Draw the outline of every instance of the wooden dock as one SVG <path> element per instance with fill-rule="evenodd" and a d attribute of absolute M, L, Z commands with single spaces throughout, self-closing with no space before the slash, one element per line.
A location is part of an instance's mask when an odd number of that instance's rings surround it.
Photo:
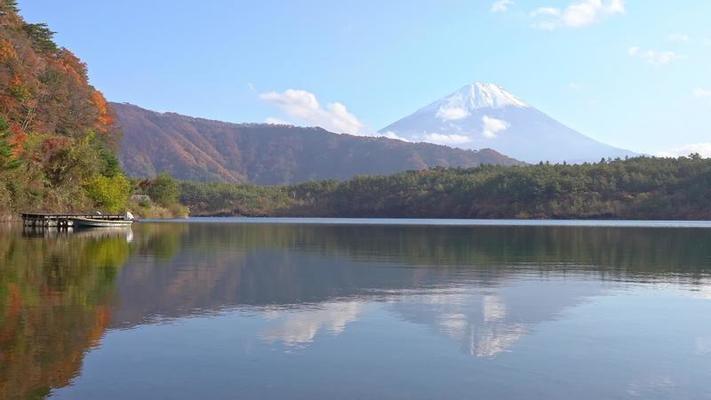
<path fill-rule="evenodd" d="M 79 214 L 81 213 L 22 213 L 21 216 L 25 227 L 41 228 L 51 228 L 66 229 L 72 226 L 74 219 L 79 218 L 110 221 L 125 220 L 126 216 L 121 214 L 117 215 Z"/>

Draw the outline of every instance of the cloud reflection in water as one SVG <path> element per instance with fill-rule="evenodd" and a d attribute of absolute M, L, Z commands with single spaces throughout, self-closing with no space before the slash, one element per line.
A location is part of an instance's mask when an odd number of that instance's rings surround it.
<path fill-rule="evenodd" d="M 332 335 L 339 335 L 344 332 L 347 325 L 357 320 L 362 311 L 362 304 L 354 301 L 348 302 L 334 302 L 324 303 L 314 307 L 297 310 L 269 310 L 265 316 L 269 321 L 269 326 L 262 334 L 262 339 L 269 343 L 279 342 L 288 347 L 302 347 L 312 343 L 319 332 L 327 332 Z"/>

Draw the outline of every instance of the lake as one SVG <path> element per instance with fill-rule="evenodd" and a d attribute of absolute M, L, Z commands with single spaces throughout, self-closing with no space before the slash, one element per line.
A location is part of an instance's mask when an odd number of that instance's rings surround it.
<path fill-rule="evenodd" d="M 131 231 L 24 232 L 16 227 L 0 227 L 0 398 L 5 399 L 537 399 L 711 399 L 711 222 L 336 220 L 216 218 L 134 224 Z"/>

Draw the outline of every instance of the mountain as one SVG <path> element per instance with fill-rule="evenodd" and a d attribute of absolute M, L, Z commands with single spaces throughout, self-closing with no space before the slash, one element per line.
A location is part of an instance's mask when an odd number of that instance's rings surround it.
<path fill-rule="evenodd" d="M 520 160 L 532 163 L 543 161 L 575 163 L 589 161 L 598 161 L 602 158 L 620 158 L 637 155 L 630 151 L 613 147 L 597 141 L 578 132 L 558 122 L 495 84 L 477 82 L 466 86 L 451 94 L 382 129 L 381 134 L 414 142 L 430 142 L 444 144 L 464 149 L 491 148 Z"/>
<path fill-rule="evenodd" d="M 120 158 L 124 168 L 130 176 L 147 177 L 166 171 L 179 179 L 232 182 L 251 182 L 261 184 L 285 184 L 324 179 L 346 179 L 358 175 L 384 175 L 406 170 L 416 170 L 434 167 L 470 167 L 482 164 L 512 165 L 521 163 L 490 149 L 476 151 L 451 148 L 439 145 L 422 143 L 417 144 L 384 138 L 364 137 L 330 133 L 320 128 L 304 128 L 285 125 L 259 124 L 235 124 L 190 117 L 172 113 L 159 113 L 128 104 L 111 103 L 123 132 Z"/>

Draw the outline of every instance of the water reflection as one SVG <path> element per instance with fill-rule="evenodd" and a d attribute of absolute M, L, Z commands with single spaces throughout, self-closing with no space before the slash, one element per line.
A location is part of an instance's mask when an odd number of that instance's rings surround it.
<path fill-rule="evenodd" d="M 463 352 L 475 357 L 494 358 L 500 353 L 507 351 L 539 323 L 557 318 L 566 308 L 573 307 L 593 296 L 603 293 L 605 287 L 596 282 L 570 282 L 554 285 L 543 285 L 537 280 L 524 280 L 509 281 L 483 290 L 476 287 L 469 287 L 440 293 L 411 296 L 394 296 L 391 300 L 391 310 L 401 315 L 406 320 L 431 327 L 435 332 L 445 335 L 458 343 Z"/>
<path fill-rule="evenodd" d="M 407 303 L 400 303 L 392 308 L 412 321 L 428 325 L 459 343 L 463 351 L 473 356 L 489 358 L 507 350 L 526 334 L 528 327 L 522 322 L 508 318 L 507 307 L 498 294 L 462 294 L 453 299 L 449 295 L 444 298 L 427 298 L 413 301 L 409 299 Z M 454 299 L 453 303 L 446 302 Z"/>
<path fill-rule="evenodd" d="M 502 290 L 486 297 L 467 296 L 469 303 L 462 304 L 453 296 L 442 297 L 441 302 L 448 307 L 482 310 L 475 319 L 493 323 L 510 314 L 510 307 L 531 308 L 514 314 L 550 318 L 562 309 L 598 292 L 599 288 L 580 288 L 570 284 L 561 286 L 562 293 L 550 293 L 550 288 L 535 284 L 536 280 L 568 276 L 587 282 L 623 281 L 686 284 L 704 296 L 709 287 L 702 285 L 709 269 L 711 234 L 705 231 L 677 229 L 667 230 L 595 228 L 506 227 L 456 228 L 320 226 L 157 224 L 143 225 L 136 241 L 136 256 L 117 279 L 122 294 L 114 325 L 124 327 L 147 322 L 154 318 L 162 320 L 244 306 L 294 305 L 327 303 L 339 298 L 367 296 L 374 300 L 380 300 L 421 288 L 450 288 L 454 285 L 478 288 L 497 288 L 508 282 L 531 280 L 532 284 Z M 434 314 L 446 311 L 433 309 Z"/>
<path fill-rule="evenodd" d="M 83 238 L 91 238 L 98 239 L 106 237 L 124 237 L 129 244 L 133 239 L 133 230 L 129 227 L 107 227 L 100 229 L 80 229 L 70 228 L 66 229 L 48 228 L 26 226 L 22 228 L 22 236 L 29 238 L 45 238 L 50 239 L 62 237 Z M 5 230 L 10 230 L 11 227 L 6 227 Z"/>
<path fill-rule="evenodd" d="M 302 309 L 292 310 L 275 309 L 264 312 L 263 317 L 269 321 L 267 328 L 262 332 L 261 337 L 269 343 L 279 342 L 288 347 L 302 347 L 313 342 L 317 334 L 321 331 L 325 331 L 329 334 L 336 335 L 342 334 L 348 324 L 357 320 L 362 311 L 363 305 L 355 301 L 347 302 L 332 302 L 321 304 L 316 307 L 306 307 Z"/>
<path fill-rule="evenodd" d="M 3 232 L 0 242 L 0 341 L 0 399 L 40 398 L 49 393 L 51 388 L 65 386 L 79 373 L 84 352 L 99 343 L 111 320 L 111 302 L 115 294 L 114 279 L 130 253 L 125 232 L 97 235 L 75 235 L 59 233 L 28 237 Z"/>
<path fill-rule="evenodd" d="M 711 231 L 694 229 L 669 229 L 562 227 L 484 227 L 184 224 L 138 224 L 129 232 L 94 231 L 38 236 L 16 231 L 0 231 L 0 354 L 0 398 L 41 398 L 51 393 L 60 398 L 90 398 L 77 392 L 55 390 L 67 386 L 100 390 L 100 386 L 84 382 L 81 371 L 84 354 L 100 345 L 107 332 L 149 332 L 149 327 L 164 327 L 166 334 L 181 335 L 183 324 L 199 321 L 215 343 L 234 344 L 236 339 L 218 338 L 232 331 L 251 353 L 268 360 L 274 350 L 290 354 L 319 354 L 319 362 L 347 348 L 386 361 L 391 359 L 390 349 L 376 347 L 392 333 L 419 345 L 422 352 L 446 342 L 432 357 L 454 349 L 471 363 L 521 362 L 511 358 L 539 347 L 532 344 L 551 323 L 567 321 L 592 304 L 601 308 L 612 291 L 634 292 L 637 286 L 662 292 L 670 287 L 702 302 L 710 298 Z M 677 392 L 679 385 L 689 388 L 673 373 L 636 375 L 619 384 L 628 396 L 654 397 L 649 393 Z M 689 352 L 703 362 L 711 355 L 709 336 L 690 330 Z M 187 335 L 174 351 L 188 355 L 190 347 L 204 338 Z M 319 353 L 319 343 L 343 343 L 329 353 Z M 460 362 L 439 366 L 464 370 L 479 365 Z M 147 341 L 146 337 L 124 348 L 129 351 Z M 265 397 L 282 398 L 286 392 L 277 392 Z M 245 354 L 238 353 L 230 362 L 237 363 Z M 91 392 L 100 397 L 113 398 L 109 393 Z M 115 370 L 120 375 L 131 376 L 129 370 Z M 221 326 L 236 317 L 235 326 Z M 686 303 L 677 301 L 676 307 L 691 307 Z M 558 350 L 550 347 L 550 358 Z M 409 365 L 399 366 L 407 374 Z"/>

